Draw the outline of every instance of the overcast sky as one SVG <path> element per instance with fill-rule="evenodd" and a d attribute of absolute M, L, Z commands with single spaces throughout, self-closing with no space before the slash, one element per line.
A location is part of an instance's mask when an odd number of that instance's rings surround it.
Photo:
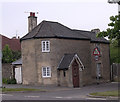
<path fill-rule="evenodd" d="M 108 26 L 109 21 L 110 23 L 109 17 L 113 15 L 117 15 L 118 13 L 118 5 L 116 4 L 111 4 L 107 3 L 107 0 L 29 0 L 29 2 L 26 0 L 15 0 L 11 1 L 3 0 L 5 2 L 1 2 L 0 5 L 0 12 L 2 12 L 0 16 L 0 23 L 1 21 L 2 25 L 0 25 L 0 34 L 4 35 L 10 38 L 17 35 L 21 37 L 28 33 L 28 19 L 29 13 L 24 13 L 27 12 L 39 12 L 39 13 L 35 15 L 38 17 L 38 24 L 43 20 L 53 21 L 58 22 L 72 29 L 86 30 L 89 31 L 92 29 L 97 28 L 99 28 L 101 31 L 106 29 Z"/>

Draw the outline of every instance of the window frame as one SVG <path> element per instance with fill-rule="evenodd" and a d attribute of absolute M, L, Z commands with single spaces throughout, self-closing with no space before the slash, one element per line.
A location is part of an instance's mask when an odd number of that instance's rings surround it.
<path fill-rule="evenodd" d="M 42 76 L 44 78 L 50 78 L 51 76 L 51 67 L 47 66 L 45 67 L 42 67 Z M 45 74 L 44 76 L 44 71 L 43 70 L 45 68 Z M 49 68 L 49 70 L 48 72 L 47 68 Z M 48 73 L 49 71 L 49 76 L 48 77 Z"/>
<path fill-rule="evenodd" d="M 103 64 L 99 63 L 96 63 L 96 76 L 98 77 L 102 77 L 102 72 L 101 68 L 102 66 L 101 65 Z"/>
<path fill-rule="evenodd" d="M 50 52 L 50 41 L 41 41 L 42 45 L 42 52 Z"/>

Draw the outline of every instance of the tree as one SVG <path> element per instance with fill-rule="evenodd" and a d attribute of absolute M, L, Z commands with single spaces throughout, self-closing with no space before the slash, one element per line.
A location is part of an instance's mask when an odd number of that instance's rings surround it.
<path fill-rule="evenodd" d="M 97 37 L 107 37 L 112 41 L 116 40 L 119 47 L 120 47 L 120 16 L 116 15 L 117 16 L 112 16 L 110 17 L 111 23 L 110 23 L 107 25 L 111 28 L 106 29 L 106 31 L 103 31 L 97 34 Z"/>
<path fill-rule="evenodd" d="M 2 54 L 2 63 L 10 63 L 19 59 L 20 57 L 21 59 L 21 51 L 12 51 L 9 47 L 9 45 L 5 45 L 5 46 L 2 52 L 3 56 Z"/>
<path fill-rule="evenodd" d="M 13 55 L 13 59 L 14 61 L 17 60 L 21 58 L 21 51 L 12 51 Z"/>
<path fill-rule="evenodd" d="M 9 45 L 5 45 L 4 49 L 3 47 L 2 56 L 2 62 L 5 63 L 11 63 L 13 60 L 13 56 L 12 51 L 9 47 Z"/>

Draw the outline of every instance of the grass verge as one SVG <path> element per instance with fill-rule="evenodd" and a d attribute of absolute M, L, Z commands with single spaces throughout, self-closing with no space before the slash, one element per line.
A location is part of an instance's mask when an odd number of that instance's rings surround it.
<path fill-rule="evenodd" d="M 2 88 L 2 92 L 12 92 L 25 91 L 45 91 L 47 90 L 41 89 L 35 89 L 23 88 Z"/>
<path fill-rule="evenodd" d="M 100 92 L 90 93 L 90 95 L 99 96 L 111 96 L 118 97 L 118 93 L 120 93 L 120 90 L 119 92 L 117 91 L 107 91 L 103 92 Z"/>

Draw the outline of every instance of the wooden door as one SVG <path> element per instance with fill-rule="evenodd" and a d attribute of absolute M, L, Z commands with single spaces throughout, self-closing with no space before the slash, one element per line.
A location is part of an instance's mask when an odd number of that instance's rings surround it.
<path fill-rule="evenodd" d="M 21 84 L 22 82 L 22 76 L 21 67 L 17 68 L 15 68 L 15 78 L 17 82 L 17 84 Z"/>
<path fill-rule="evenodd" d="M 75 60 L 72 65 L 72 70 L 73 82 L 73 87 L 79 87 L 79 66 L 76 60 Z"/>

